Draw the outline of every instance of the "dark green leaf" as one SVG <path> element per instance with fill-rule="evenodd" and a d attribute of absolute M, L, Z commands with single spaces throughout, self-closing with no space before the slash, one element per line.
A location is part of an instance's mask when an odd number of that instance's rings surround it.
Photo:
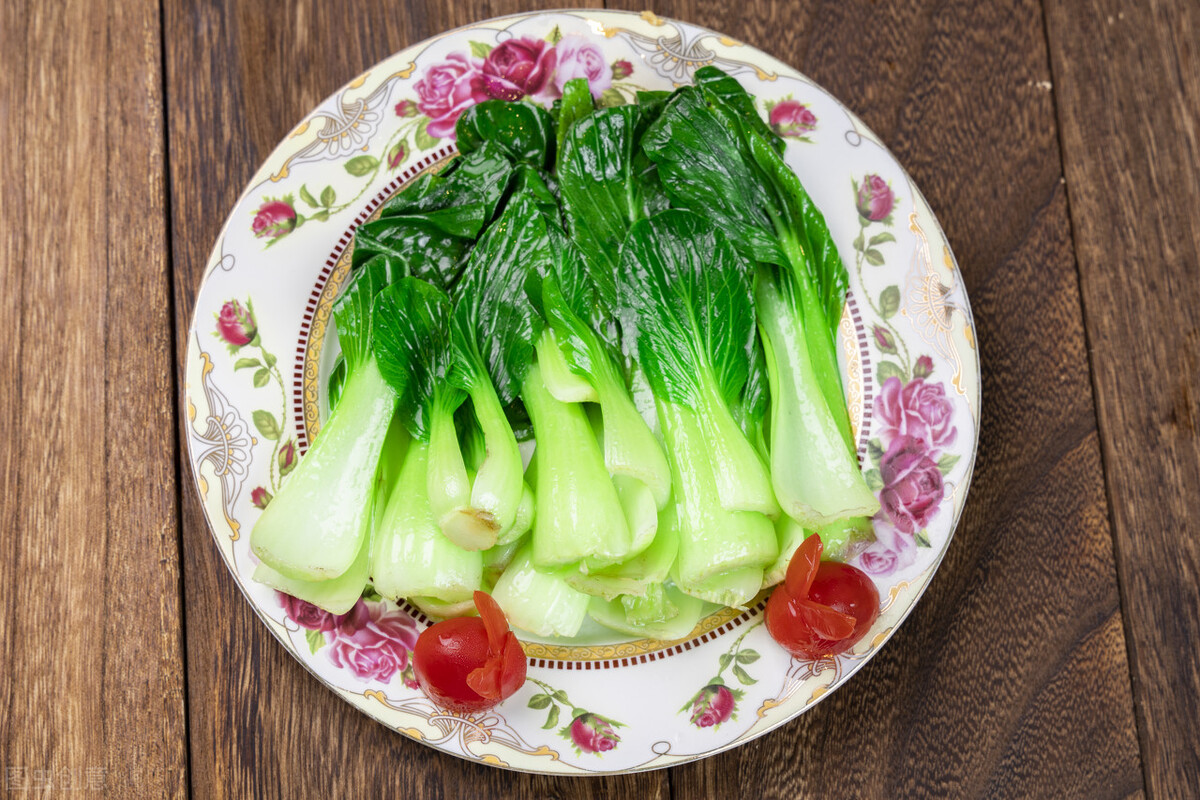
<path fill-rule="evenodd" d="M 548 713 L 546 722 L 543 726 L 543 728 L 548 730 L 554 728 L 558 721 L 560 712 L 559 706 L 553 705 Z"/>
<path fill-rule="evenodd" d="M 540 107 L 525 103 L 507 102 L 499 100 L 486 100 L 465 110 L 456 122 L 456 137 L 459 150 L 464 156 L 477 150 L 487 141 L 516 161 L 524 162 L 546 170 L 552 166 L 555 125 L 548 112 Z"/>
<path fill-rule="evenodd" d="M 440 409 L 451 416 L 464 399 L 462 393 L 451 387 L 448 378 L 454 359 L 450 333 L 451 302 L 445 292 L 422 280 L 408 276 L 391 284 L 377 294 L 372 307 L 374 351 L 380 373 L 400 397 L 397 412 L 405 426 L 414 437 L 428 442 L 432 415 Z"/>
<path fill-rule="evenodd" d="M 247 368 L 261 367 L 261 362 L 255 358 L 240 358 L 235 362 L 234 371 Z"/>
<path fill-rule="evenodd" d="M 901 299 L 899 287 L 896 285 L 890 285 L 883 290 L 880 296 L 880 311 L 884 319 L 888 319 L 894 316 L 898 312 Z"/>
<path fill-rule="evenodd" d="M 536 693 L 528 700 L 528 707 L 537 710 L 544 709 L 552 705 L 552 701 L 549 695 L 542 693 Z"/>
<path fill-rule="evenodd" d="M 353 373 L 370 358 L 372 353 L 371 310 L 375 295 L 389 282 L 390 278 L 387 259 L 381 256 L 370 260 L 357 269 L 335 303 L 333 311 L 343 356 L 349 373 Z"/>
<path fill-rule="evenodd" d="M 943 475 L 947 475 L 954 467 L 960 459 L 961 455 L 949 454 L 943 454 L 938 460 L 937 465 L 939 470 Z"/>
<path fill-rule="evenodd" d="M 346 366 L 344 357 L 339 354 L 329 377 L 327 385 L 327 398 L 330 412 L 334 411 L 340 400 L 344 389 L 347 373 Z"/>
<path fill-rule="evenodd" d="M 890 361 L 881 361 L 877 369 L 877 379 L 880 384 L 892 377 L 896 377 L 903 383 L 906 379 L 906 375 L 903 369 L 898 365 Z"/>
<path fill-rule="evenodd" d="M 379 164 L 379 160 L 373 156 L 367 155 L 361 155 L 350 159 L 343 165 L 347 172 L 353 176 L 360 177 L 367 175 L 376 170 Z"/>
<path fill-rule="evenodd" d="M 882 489 L 884 484 L 882 479 L 880 470 L 876 469 L 869 469 L 864 472 L 864 478 L 869 489 L 873 491 L 878 491 Z"/>
<path fill-rule="evenodd" d="M 870 264 L 876 266 L 880 266 L 885 263 L 883 255 L 877 249 L 869 248 L 864 253 L 865 260 Z"/>
<path fill-rule="evenodd" d="M 869 440 L 867 444 L 869 458 L 874 462 L 878 463 L 885 451 L 879 438 L 876 437 Z"/>
<path fill-rule="evenodd" d="M 896 241 L 895 237 L 889 232 L 882 232 L 871 237 L 868 243 L 872 246 L 888 242 L 892 242 Z"/>
<path fill-rule="evenodd" d="M 621 253 L 618 290 L 621 319 L 634 321 L 638 358 L 656 397 L 700 410 L 702 406 L 701 392 L 710 379 L 728 404 L 736 403 L 747 381 L 750 352 L 755 343 L 755 319 L 748 267 L 724 235 L 706 220 L 691 212 L 671 210 L 634 224 Z"/>
<path fill-rule="evenodd" d="M 473 239 L 479 236 L 484 226 L 492 219 L 513 175 L 512 164 L 499 147 L 490 143 L 482 143 L 473 153 L 456 159 L 438 174 L 425 174 L 388 200 L 380 211 L 381 218 L 399 217 L 422 220 L 436 230 L 458 237 Z"/>
<path fill-rule="evenodd" d="M 489 376 L 502 405 L 507 405 L 515 399 L 533 358 L 534 344 L 540 334 L 542 322 L 527 297 L 527 282 L 536 280 L 548 271 L 554 255 L 546 220 L 531 193 L 524 191 L 513 195 L 499 219 L 488 228 L 472 251 L 460 284 L 455 290 L 456 302 L 452 319 L 453 335 L 464 369 L 455 373 L 462 388 L 470 392 L 475 382 Z"/>
<path fill-rule="evenodd" d="M 754 99 L 736 79 L 713 66 L 706 66 L 696 70 L 694 77 L 695 84 L 705 88 L 729 109 L 737 115 L 778 152 L 782 153 L 785 147 L 785 143 L 760 116 L 756 108 Z"/>
<path fill-rule="evenodd" d="M 743 431 L 752 442 L 757 440 L 761 424 L 767 412 L 770 398 L 768 373 L 766 365 L 766 358 L 760 341 L 756 339 L 752 345 L 747 366 L 747 380 L 739 402 L 732 407 L 736 420 Z"/>
<path fill-rule="evenodd" d="M 561 158 L 564 137 L 569 129 L 581 119 L 589 115 L 596 109 L 587 80 L 583 78 L 576 78 L 567 81 L 564 85 L 557 123 L 557 152 Z"/>
<path fill-rule="evenodd" d="M 489 44 L 476 41 L 469 41 L 469 47 L 471 54 L 477 58 L 486 59 L 489 54 L 492 50 L 493 46 Z"/>
<path fill-rule="evenodd" d="M 318 208 L 320 204 L 317 201 L 309 191 L 303 183 L 299 191 L 300 198 L 310 206 L 314 208 Z"/>
<path fill-rule="evenodd" d="M 336 200 L 336 193 L 332 186 L 327 186 L 322 192 L 320 198 L 320 205 L 326 208 L 333 206 Z"/>
<path fill-rule="evenodd" d="M 397 277 L 408 275 L 419 277 L 443 288 L 450 288 L 462 272 L 471 244 L 471 239 L 448 234 L 426 221 L 415 217 L 407 218 L 384 218 L 362 225 L 356 233 L 355 244 L 352 260 L 356 267 L 374 258 L 383 258 L 389 266 L 389 272 Z"/>
<path fill-rule="evenodd" d="M 761 656 L 754 649 L 743 649 L 737 653 L 737 661 L 742 664 L 751 664 L 758 660 Z"/>
<path fill-rule="evenodd" d="M 252 419 L 256 428 L 262 436 L 269 440 L 275 441 L 279 439 L 281 434 L 279 426 L 274 415 L 267 411 L 261 410 L 255 410 L 252 414 Z"/>
<path fill-rule="evenodd" d="M 643 128 L 640 110 L 635 105 L 598 110 L 577 122 L 566 134 L 558 161 L 557 176 L 569 231 L 585 260 L 602 309 L 610 308 L 615 301 L 616 266 L 620 248 L 632 224 L 645 216 L 641 182 L 635 168 L 634 157 Z"/>
<path fill-rule="evenodd" d="M 263 387 L 269 382 L 270 376 L 269 370 L 264 367 L 259 369 L 254 373 L 253 382 L 254 387 L 259 388 Z"/>
<path fill-rule="evenodd" d="M 671 99 L 642 139 L 647 153 L 656 164 L 663 187 L 676 205 L 695 211 L 721 228 L 745 257 L 758 262 L 790 266 L 806 295 L 818 298 L 818 303 L 806 304 L 806 328 L 828 330 L 829 341 L 826 347 L 831 353 L 849 278 L 822 214 L 771 142 L 775 141 L 759 132 L 765 123 L 742 100 L 727 82 L 728 94 L 719 96 L 713 86 L 720 82 L 720 71 L 713 70 L 708 84 L 683 88 Z M 831 397 L 834 387 L 823 387 Z"/>
<path fill-rule="evenodd" d="M 751 685 L 758 682 L 748 674 L 742 667 L 735 665 L 733 668 L 733 673 L 742 684 L 747 685 Z"/>

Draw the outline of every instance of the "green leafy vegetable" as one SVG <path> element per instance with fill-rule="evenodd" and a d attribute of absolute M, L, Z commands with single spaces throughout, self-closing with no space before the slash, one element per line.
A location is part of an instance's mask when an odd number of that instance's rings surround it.
<path fill-rule="evenodd" d="M 384 285 L 387 270 L 378 262 L 369 264 L 357 274 L 335 306 L 334 313 L 348 373 L 342 395 L 315 442 L 255 524 L 251 534 L 251 548 L 260 560 L 285 578 L 312 581 L 330 580 L 348 572 L 362 551 L 369 532 L 376 470 L 384 440 L 400 393 L 382 379 L 373 352 L 371 307 L 375 295 Z"/>

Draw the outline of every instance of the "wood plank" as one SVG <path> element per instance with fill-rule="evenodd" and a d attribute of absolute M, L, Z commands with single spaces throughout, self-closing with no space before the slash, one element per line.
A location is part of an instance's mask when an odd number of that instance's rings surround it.
<path fill-rule="evenodd" d="M 945 561 L 914 614 L 884 651 L 844 688 L 795 722 L 745 747 L 672 772 L 672 790 L 677 797 L 734 797 L 748 785 L 767 797 L 1121 797 L 1141 794 L 1142 781 L 1082 320 L 1051 95 L 1041 9 L 1039 2 L 914 1 L 894 4 L 658 3 L 655 12 L 698 22 L 760 47 L 796 66 L 839 96 L 883 138 L 926 194 L 958 257 L 979 329 L 984 401 L 979 454 L 970 502 Z"/>
<path fill-rule="evenodd" d="M 4 3 L 0 125 L 9 150 L 3 162 L 3 317 L 13 332 L 0 362 L 8 385 L 0 397 L 4 468 L 1 487 L 5 555 L 0 565 L 0 703 L 0 757 L 7 791 L 29 789 L 45 797 L 65 790 L 102 790 L 117 796 L 184 797 L 187 791 L 176 491 L 172 333 L 167 267 L 160 30 L 157 2 Z"/>
<path fill-rule="evenodd" d="M 534 777 L 486 768 L 440 754 L 385 729 L 329 693 L 283 650 L 254 615 L 221 562 L 190 484 L 183 492 L 189 712 L 193 795 L 197 797 L 537 797 L 668 797 L 666 773 L 586 781 Z M 203 3 L 170 0 L 165 6 L 176 303 L 177 363 L 182 363 L 195 294 L 212 243 L 238 195 L 261 161 L 302 117 L 324 97 L 387 55 L 451 27 L 521 9 L 511 3 L 321 3 Z"/>
<path fill-rule="evenodd" d="M 1127 636 L 1131 654 L 1148 793 L 1160 797 L 1200 797 L 1200 589 L 1200 520 L 1194 507 L 1200 495 L 1200 258 L 1200 100 L 1200 9 L 1194 2 L 1159 0 L 1137 5 L 1098 0 L 1072 3 L 1046 0 L 1046 12 L 1063 149 L 1114 528 Z"/>

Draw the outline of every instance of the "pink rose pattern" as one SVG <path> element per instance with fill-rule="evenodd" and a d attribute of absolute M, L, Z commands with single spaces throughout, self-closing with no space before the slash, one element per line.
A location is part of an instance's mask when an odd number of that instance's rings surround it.
<path fill-rule="evenodd" d="M 732 672 L 733 679 L 743 685 L 751 685 L 757 681 L 744 668 L 759 659 L 759 655 L 755 650 L 741 647 L 745 638 L 760 623 L 761 619 L 745 628 L 725 653 L 720 656 L 718 672 L 679 709 L 679 713 L 688 713 L 690 723 L 698 728 L 718 729 L 723 723 L 736 719 L 737 704 L 744 696 L 743 690 L 730 686 L 723 676 L 727 670 Z"/>
<path fill-rule="evenodd" d="M 280 199 L 266 198 L 256 211 L 251 226 L 252 231 L 257 238 L 265 238 L 269 240 L 268 244 L 273 243 L 291 233 L 298 226 L 298 218 L 291 195 Z"/>
<path fill-rule="evenodd" d="M 441 139 L 454 139 L 456 122 L 465 110 L 490 98 L 511 101 L 526 99 L 546 105 L 560 97 L 567 80 L 585 78 L 597 102 L 610 101 L 609 94 L 630 95 L 639 87 L 621 82 L 633 75 L 634 67 L 630 60 L 605 61 L 602 50 L 583 35 L 562 35 L 556 27 L 544 40 L 525 36 L 509 38 L 493 46 L 482 42 L 470 42 L 470 52 L 450 52 L 442 60 L 427 66 L 412 85 L 415 97 L 397 99 L 392 109 L 398 120 L 394 131 L 377 155 L 359 154 L 345 161 L 346 171 L 361 181 L 361 189 L 352 199 L 339 198 L 333 185 L 321 189 L 302 186 L 299 192 L 305 214 L 291 195 L 281 198 L 264 197 L 251 222 L 251 233 L 271 246 L 308 221 L 323 222 L 356 203 L 381 170 L 395 172 L 401 168 L 415 152 L 433 150 Z"/>
<path fill-rule="evenodd" d="M 959 458 L 945 451 L 957 441 L 957 429 L 953 423 L 954 407 L 943 386 L 927 380 L 933 369 L 930 357 L 920 356 L 912 373 L 921 375 L 906 382 L 894 374 L 886 378 L 874 405 L 874 415 L 878 423 L 880 436 L 869 444 L 870 456 L 879 468 L 867 470 L 866 476 L 879 490 L 881 509 L 874 519 L 876 541 L 861 554 L 858 563 L 867 573 L 883 575 L 905 568 L 915 561 L 917 547 L 931 546 L 924 530 L 938 511 L 946 495 L 944 477 Z"/>
<path fill-rule="evenodd" d="M 277 593 L 286 616 L 302 628 L 322 634 L 329 649 L 328 657 L 335 666 L 348 670 L 361 681 L 389 684 L 398 674 L 408 688 L 417 688 L 409 657 L 418 639 L 417 623 L 406 614 L 388 607 L 386 602 L 360 599 L 350 611 L 341 615 L 333 615 L 310 603 L 282 593 Z"/>
<path fill-rule="evenodd" d="M 691 723 L 699 728 L 712 727 L 716 728 L 730 719 L 736 707 L 737 699 L 729 688 L 722 684 L 713 684 L 705 687 L 693 698 L 692 705 Z"/>
<path fill-rule="evenodd" d="M 616 748 L 621 740 L 615 729 L 623 726 L 621 722 L 573 705 L 565 692 L 557 689 L 536 678 L 528 677 L 527 681 L 543 690 L 529 697 L 528 707 L 535 710 L 547 710 L 547 719 L 543 728 L 548 730 L 556 727 L 564 711 L 570 715 L 570 722 L 558 729 L 559 735 L 569 741 L 578 754 L 593 754 L 598 756 Z"/>
<path fill-rule="evenodd" d="M 615 749 L 621 738 L 615 733 L 613 721 L 599 715 L 590 713 L 584 713 L 574 719 L 569 728 L 569 738 L 578 750 L 584 753 L 598 754 Z"/>
<path fill-rule="evenodd" d="M 881 382 L 873 411 L 879 435 L 869 443 L 868 454 L 871 461 L 864 473 L 869 485 L 880 494 L 881 509 L 872 522 L 877 540 L 860 555 L 857 563 L 870 574 L 887 575 L 910 566 L 917 558 L 917 548 L 932 546 L 925 531 L 946 497 L 944 479 L 960 457 L 948 451 L 956 443 L 955 408 L 943 384 L 930 380 L 935 367 L 931 356 L 922 354 L 913 359 L 908 344 L 895 324 L 903 302 L 899 284 L 886 286 L 877 297 L 866 295 L 877 320 L 871 327 L 871 340 L 881 357 L 874 369 Z M 851 180 L 860 231 L 852 244 L 856 254 L 855 267 L 861 285 L 865 285 L 863 269 L 885 265 L 887 248 L 897 239 L 890 230 L 899 200 L 887 180 L 877 174 L 868 173 L 860 180 Z"/>
<path fill-rule="evenodd" d="M 816 130 L 818 119 L 808 106 L 789 97 L 774 104 L 768 104 L 768 122 L 775 133 L 782 137 L 795 139 L 803 141 L 811 141 L 807 135 Z"/>
<path fill-rule="evenodd" d="M 576 35 L 567 35 L 556 46 L 558 64 L 553 83 L 560 97 L 567 81 L 580 78 L 586 79 L 593 97 L 598 101 L 602 94 L 611 87 L 614 76 L 613 67 L 606 62 L 602 53 L 598 47 L 585 37 Z M 624 62 L 627 67 L 629 62 Z"/>
<path fill-rule="evenodd" d="M 438 138 L 452 137 L 457 119 L 467 108 L 488 98 L 482 71 L 482 61 L 459 53 L 451 53 L 446 61 L 431 67 L 414 86 L 417 94 L 417 109 L 429 119 L 425 130 L 431 137 Z"/>

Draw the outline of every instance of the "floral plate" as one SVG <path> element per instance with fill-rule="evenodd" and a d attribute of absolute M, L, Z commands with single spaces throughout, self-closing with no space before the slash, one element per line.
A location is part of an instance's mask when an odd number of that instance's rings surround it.
<path fill-rule="evenodd" d="M 946 551 L 966 497 L 974 462 L 979 416 L 979 365 L 969 304 L 945 236 L 913 182 L 875 136 L 832 96 L 793 69 L 750 46 L 693 25 L 641 14 L 588 10 L 504 17 L 461 28 L 403 50 L 350 82 L 311 113 L 269 157 L 235 206 L 211 254 L 189 334 L 185 394 L 190 464 L 216 544 L 247 599 L 285 648 L 346 701 L 406 736 L 464 758 L 523 771 L 557 774 L 600 774 L 654 769 L 697 759 L 748 741 L 794 718 L 846 681 L 882 646 L 915 605 Z M 336 617 L 255 583 L 248 533 L 319 428 L 334 346 L 323 348 L 333 300 L 347 275 L 352 234 L 400 185 L 454 153 L 454 122 L 465 107 L 490 97 L 551 102 L 569 78 L 586 77 L 599 104 L 628 103 L 639 89 L 672 89 L 708 63 L 735 75 L 758 99 L 761 111 L 787 143 L 786 156 L 825 215 L 852 277 L 839 348 L 860 458 L 884 508 L 873 521 L 878 540 L 856 561 L 877 583 L 885 607 L 871 632 L 850 653 L 813 662 L 793 659 L 773 643 L 762 624 L 763 602 L 711 614 L 686 639 L 675 642 L 630 641 L 595 629 L 565 643 L 524 638 L 530 677 L 520 692 L 488 713 L 461 716 L 437 709 L 416 687 L 409 655 L 425 616 L 367 594 L 349 614 Z"/>

